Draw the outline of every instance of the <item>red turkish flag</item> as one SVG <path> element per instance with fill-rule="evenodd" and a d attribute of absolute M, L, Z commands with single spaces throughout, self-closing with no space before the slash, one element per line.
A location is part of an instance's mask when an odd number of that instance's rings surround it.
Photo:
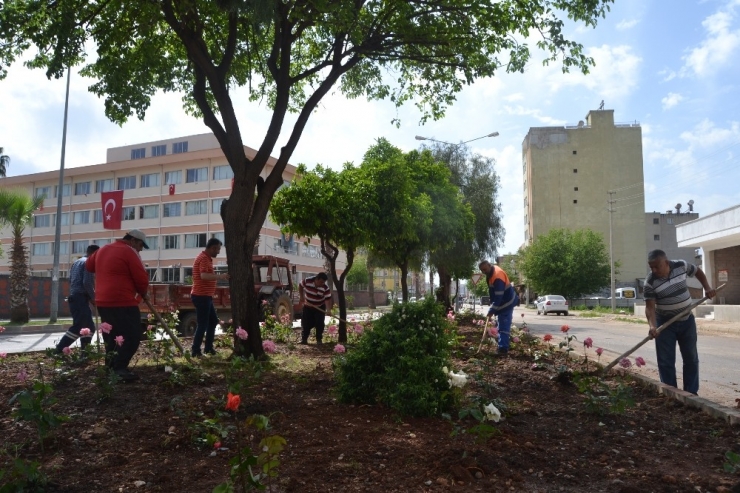
<path fill-rule="evenodd" d="M 175 193 L 175 184 L 170 184 L 169 187 L 169 195 L 174 195 Z"/>
<path fill-rule="evenodd" d="M 121 230 L 123 200 L 123 190 L 115 190 L 117 191 L 101 192 L 101 202 L 103 214 L 103 229 Z"/>

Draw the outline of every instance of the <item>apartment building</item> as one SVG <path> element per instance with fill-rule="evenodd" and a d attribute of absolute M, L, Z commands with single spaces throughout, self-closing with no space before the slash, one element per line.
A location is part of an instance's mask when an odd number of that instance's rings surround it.
<path fill-rule="evenodd" d="M 658 249 L 665 251 L 669 259 L 680 259 L 685 260 L 691 263 L 697 263 L 696 259 L 696 255 L 697 248 L 691 247 L 679 247 L 677 237 L 677 226 L 684 223 L 698 219 L 700 214 L 693 212 L 693 201 L 689 206 L 689 212 L 681 212 L 680 203 L 675 210 L 668 210 L 664 213 L 656 212 L 648 212 L 645 214 L 646 220 L 646 237 L 647 251 Z"/>
<path fill-rule="evenodd" d="M 615 124 L 613 110 L 591 110 L 584 120 L 573 126 L 531 127 L 523 142 L 524 212 L 525 244 L 553 229 L 576 229 L 589 228 L 602 235 L 608 247 L 610 240 L 610 216 L 614 260 L 619 263 L 617 282 L 631 284 L 644 277 L 647 269 L 647 249 L 645 233 L 644 187 L 641 126 L 637 123 Z"/>
<path fill-rule="evenodd" d="M 220 213 L 221 202 L 230 195 L 233 173 L 215 138 L 210 133 L 107 149 L 106 163 L 65 169 L 63 187 L 59 190 L 59 170 L 5 178 L 1 186 L 22 188 L 37 196 L 45 196 L 42 209 L 37 211 L 32 224 L 25 229 L 24 242 L 29 247 L 31 275 L 50 276 L 52 271 L 56 220 L 61 220 L 60 273 L 65 278 L 71 264 L 84 254 L 89 244 L 103 245 L 122 237 L 127 230 L 136 228 L 145 232 L 150 249 L 140 252 L 152 282 L 184 282 L 192 273 L 192 263 L 209 238 L 215 237 L 224 242 L 224 229 Z M 294 263 L 296 281 L 324 270 L 324 260 L 317 239 L 306 244 L 298 239 L 282 235 L 278 226 L 267 219 L 254 254 L 282 256 Z M 102 224 L 101 191 L 124 190 L 122 230 L 118 231 L 104 230 Z M 217 269 L 226 269 L 228 247 L 225 243 L 221 255 L 213 261 Z M 0 233 L 4 251 L 9 250 L 12 239 L 9 229 L 5 228 Z M 293 179 L 296 168 L 288 164 L 283 176 L 287 185 Z M 0 258 L 0 275 L 9 273 L 8 254 Z M 271 159 L 263 172 L 264 177 L 270 173 L 276 160 Z M 61 192 L 63 201 L 62 211 L 57 211 L 57 197 Z M 245 146 L 246 156 L 254 156 L 256 151 Z"/>

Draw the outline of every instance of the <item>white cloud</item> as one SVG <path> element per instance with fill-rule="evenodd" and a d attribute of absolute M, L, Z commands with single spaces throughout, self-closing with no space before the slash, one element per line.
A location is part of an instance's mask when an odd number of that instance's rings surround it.
<path fill-rule="evenodd" d="M 702 24 L 707 34 L 704 40 L 696 47 L 690 50 L 688 54 L 682 58 L 685 63 L 681 70 L 681 75 L 685 76 L 691 73 L 702 78 L 712 74 L 727 64 L 734 64 L 736 57 L 735 53 L 740 43 L 740 29 L 733 29 L 733 25 L 736 18 L 735 13 L 735 8 L 740 2 L 733 1 L 722 10 L 716 12 L 705 19 Z"/>
<path fill-rule="evenodd" d="M 516 93 L 515 93 L 505 97 L 504 100 L 508 102 L 512 102 L 521 101 L 525 99 L 524 93 L 518 92 Z"/>
<path fill-rule="evenodd" d="M 704 119 L 691 130 L 683 132 L 680 136 L 685 142 L 689 143 L 690 149 L 714 147 L 733 141 L 740 140 L 740 123 L 731 121 L 728 128 L 718 128 L 714 123 L 707 119 Z"/>
<path fill-rule="evenodd" d="M 537 109 L 530 109 L 519 106 L 514 107 L 510 106 L 504 106 L 504 110 L 508 115 L 525 116 L 531 116 L 540 122 L 550 126 L 558 126 L 565 125 L 567 121 L 558 119 L 541 114 L 541 110 Z"/>
<path fill-rule="evenodd" d="M 630 29 L 639 23 L 639 19 L 623 19 L 616 25 L 616 29 L 620 31 L 628 30 Z"/>
<path fill-rule="evenodd" d="M 675 107 L 677 104 L 683 100 L 683 97 L 677 93 L 669 92 L 667 96 L 666 96 L 661 100 L 664 111 L 665 110 Z"/>
<path fill-rule="evenodd" d="M 639 68 L 643 58 L 634 53 L 631 47 L 626 45 L 612 46 L 606 44 L 599 47 L 592 47 L 587 49 L 585 54 L 594 58 L 595 64 L 588 75 L 574 72 L 566 74 L 550 75 L 548 82 L 552 90 L 556 91 L 562 87 L 575 86 L 582 86 L 606 98 L 611 98 L 621 100 L 632 94 L 638 85 Z"/>

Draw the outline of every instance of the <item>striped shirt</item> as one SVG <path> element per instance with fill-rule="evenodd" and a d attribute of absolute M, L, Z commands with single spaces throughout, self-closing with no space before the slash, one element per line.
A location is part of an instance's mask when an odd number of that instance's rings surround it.
<path fill-rule="evenodd" d="M 321 287 L 316 286 L 315 281 L 317 277 L 310 277 L 303 280 L 301 284 L 303 288 L 303 292 L 305 297 L 305 301 L 310 304 L 316 306 L 320 306 L 324 305 L 326 300 L 330 300 L 332 296 L 331 290 L 327 284 Z"/>
<path fill-rule="evenodd" d="M 214 273 L 212 257 L 203 250 L 196 258 L 193 265 L 192 278 L 193 276 L 193 283 L 191 291 L 191 295 L 202 296 L 212 296 L 215 294 L 217 282 L 216 280 L 201 280 L 201 273 Z"/>
<path fill-rule="evenodd" d="M 656 304 L 656 310 L 661 317 L 669 318 L 678 314 L 691 305 L 692 300 L 687 285 L 687 277 L 694 277 L 697 270 L 696 266 L 683 260 L 669 260 L 670 272 L 667 278 L 659 278 L 651 272 L 647 277 L 644 289 L 644 300 L 655 300 Z M 685 320 L 689 318 L 690 314 L 688 314 L 680 320 Z"/>

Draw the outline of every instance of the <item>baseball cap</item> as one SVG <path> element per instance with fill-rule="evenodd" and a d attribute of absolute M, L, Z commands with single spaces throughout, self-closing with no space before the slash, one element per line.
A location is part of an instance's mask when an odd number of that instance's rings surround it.
<path fill-rule="evenodd" d="M 146 242 L 146 236 L 142 231 L 137 229 L 133 229 L 133 230 L 128 231 L 127 235 L 139 240 L 143 242 L 143 247 L 147 249 L 149 249 L 149 248 Z"/>

